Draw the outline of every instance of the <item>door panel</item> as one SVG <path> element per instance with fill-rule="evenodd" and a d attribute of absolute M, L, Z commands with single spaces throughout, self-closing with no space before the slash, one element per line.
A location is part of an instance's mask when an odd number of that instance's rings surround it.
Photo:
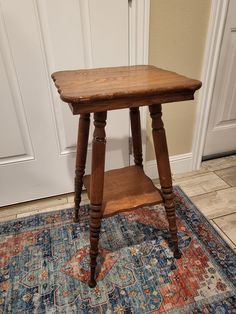
<path fill-rule="evenodd" d="M 1 110 L 5 113 L 0 115 L 0 123 L 1 127 L 0 138 L 0 142 L 2 143 L 1 147 L 0 156 L 2 163 L 3 162 L 2 158 L 7 158 L 9 162 L 9 157 L 17 156 L 21 156 L 27 154 L 26 149 L 24 143 L 24 131 L 22 130 L 18 120 L 18 115 L 16 110 L 21 106 L 20 104 L 16 105 L 14 101 L 12 93 L 13 91 L 8 78 L 3 62 L 2 55 L 0 55 L 0 69 L 1 77 L 0 75 L 1 97 Z M 6 133 L 8 137 L 6 142 Z M 11 127 L 14 126 L 14 128 Z"/>
<path fill-rule="evenodd" d="M 4 97 L 4 104 L 1 104 L 1 120 L 0 191 L 0 206 L 69 192 L 73 191 L 73 184 L 78 116 L 73 116 L 66 104 L 62 103 L 50 77 L 51 73 L 58 70 L 128 64 L 128 0 L 99 0 L 99 6 L 96 0 L 81 0 L 20 0 L 0 0 L 0 45 L 1 53 L 0 63 L 1 97 Z M 107 146 L 106 169 L 125 166 L 129 164 L 128 145 L 129 129 L 128 112 L 122 111 L 109 112 L 107 124 Z M 89 171 L 91 159 L 91 146 L 89 150 L 87 171 Z"/>
<path fill-rule="evenodd" d="M 43 40 L 43 51 L 45 56 L 46 68 L 45 70 L 49 79 L 52 72 L 60 70 L 66 70 L 85 68 L 86 66 L 84 57 L 86 53 L 83 41 L 83 33 L 81 19 L 82 13 L 80 7 L 80 1 L 74 0 L 69 1 L 69 6 L 67 1 L 61 0 L 45 0 L 41 1 L 37 1 L 37 9 L 41 32 Z M 78 120 L 78 116 L 73 116 L 67 104 L 63 103 L 60 98 L 51 79 L 49 83 L 50 89 L 52 107 L 54 111 L 55 127 L 56 134 L 60 155 L 69 154 L 75 152 L 76 141 Z"/>
<path fill-rule="evenodd" d="M 101 6 L 100 2 L 96 0 L 89 0 L 90 15 L 91 23 L 90 25 L 91 29 L 92 55 L 92 62 L 95 67 L 102 67 L 117 66 L 124 65 L 124 60 L 126 60 L 125 64 L 128 65 L 128 1 L 119 1 L 119 5 L 117 0 L 103 0 L 103 5 Z M 124 32 L 121 32 L 121 28 L 123 28 Z M 114 61 L 114 54 L 116 57 Z M 124 42 L 124 36 L 126 39 Z M 116 53 L 119 51 L 119 54 Z M 109 32 L 107 31 L 109 28 Z"/>
<path fill-rule="evenodd" d="M 231 152 L 236 150 L 236 141 L 235 137 L 236 133 L 236 58 L 236 2 L 231 0 L 229 5 L 225 28 L 222 43 L 219 62 L 214 90 L 209 122 L 204 152 L 204 156 Z"/>

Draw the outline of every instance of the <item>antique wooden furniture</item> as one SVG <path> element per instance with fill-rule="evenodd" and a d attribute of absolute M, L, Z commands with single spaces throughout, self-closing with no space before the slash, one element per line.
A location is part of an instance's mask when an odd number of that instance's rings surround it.
<path fill-rule="evenodd" d="M 139 207 L 145 204 L 151 204 L 163 202 L 166 210 L 172 240 L 174 247 L 174 257 L 178 259 L 181 255 L 178 245 L 174 198 L 172 191 L 172 181 L 165 132 L 161 118 L 162 114 L 161 104 L 192 99 L 195 91 L 200 88 L 201 82 L 167 71 L 151 66 L 139 66 L 121 67 L 55 72 L 52 76 L 61 98 L 65 102 L 69 104 L 73 114 L 80 114 L 78 135 L 75 177 L 75 221 L 78 221 L 82 187 L 84 182 L 91 203 L 90 222 L 90 258 L 91 274 L 89 286 L 93 288 L 96 284 L 95 273 L 101 219 L 119 212 Z M 112 170 L 104 173 L 106 137 L 105 130 L 107 110 L 130 108 L 130 116 L 135 165 L 121 169 Z M 142 146 L 140 120 L 139 106 L 148 106 L 152 120 L 153 138 L 160 181 L 161 191 L 157 189 L 149 178 L 144 173 L 142 163 Z M 92 166 L 91 175 L 84 177 L 90 122 L 90 113 L 94 113 L 94 130 L 92 148 Z"/>

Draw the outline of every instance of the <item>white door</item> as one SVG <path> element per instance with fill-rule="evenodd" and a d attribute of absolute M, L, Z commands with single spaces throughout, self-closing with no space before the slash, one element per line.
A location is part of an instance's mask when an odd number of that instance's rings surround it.
<path fill-rule="evenodd" d="M 236 0 L 230 0 L 229 5 L 222 43 L 218 68 L 216 78 L 214 89 L 209 122 L 203 156 L 216 155 L 236 151 Z"/>
<path fill-rule="evenodd" d="M 0 0 L 0 95 L 1 99 L 0 124 L 0 206 L 69 192 L 73 190 L 73 184 L 78 116 L 73 116 L 69 109 L 67 104 L 61 102 L 49 74 L 58 70 L 105 66 L 128 65 L 129 60 L 128 23 L 128 0 Z M 121 167 L 129 163 L 128 145 L 129 129 L 128 112 L 124 110 L 109 112 L 107 122 L 107 152 L 106 169 Z M 90 164 L 91 145 L 89 148 L 88 165 Z"/>

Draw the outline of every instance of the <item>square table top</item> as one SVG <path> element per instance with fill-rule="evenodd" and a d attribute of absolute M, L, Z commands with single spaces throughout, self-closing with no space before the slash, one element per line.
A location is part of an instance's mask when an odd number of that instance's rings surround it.
<path fill-rule="evenodd" d="M 191 79 L 173 72 L 157 68 L 150 65 L 139 65 L 137 66 L 128 66 L 104 68 L 77 70 L 60 71 L 52 74 L 52 77 L 60 95 L 61 99 L 65 102 L 69 103 L 74 114 L 84 113 L 125 108 L 135 106 L 150 105 L 156 103 L 172 102 L 193 99 L 194 92 L 201 87 L 201 82 L 197 80 Z"/>

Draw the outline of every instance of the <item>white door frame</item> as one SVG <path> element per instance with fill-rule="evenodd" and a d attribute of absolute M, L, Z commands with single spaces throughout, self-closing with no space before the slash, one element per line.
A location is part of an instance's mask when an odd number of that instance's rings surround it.
<path fill-rule="evenodd" d="M 196 121 L 194 135 L 193 139 L 192 154 L 193 157 L 192 162 L 192 170 L 196 170 L 200 168 L 204 147 L 206 137 L 209 118 L 212 101 L 213 93 L 215 82 L 221 47 L 225 23 L 227 15 L 227 11 L 229 3 L 229 0 L 212 0 L 211 10 L 210 15 L 208 33 L 206 45 L 205 54 L 203 65 L 202 79 L 203 85 L 201 89 L 199 94 L 199 98 L 196 115 Z"/>
<path fill-rule="evenodd" d="M 144 64 L 148 64 L 149 40 L 149 26 L 150 4 L 150 0 L 130 0 L 129 3 L 129 61 L 129 65 Z M 147 114 L 147 110 L 146 105 L 140 108 L 142 136 L 143 163 L 145 170 L 146 162 L 146 132 Z M 134 163 L 133 162 L 133 156 L 130 155 L 130 164 Z"/>

